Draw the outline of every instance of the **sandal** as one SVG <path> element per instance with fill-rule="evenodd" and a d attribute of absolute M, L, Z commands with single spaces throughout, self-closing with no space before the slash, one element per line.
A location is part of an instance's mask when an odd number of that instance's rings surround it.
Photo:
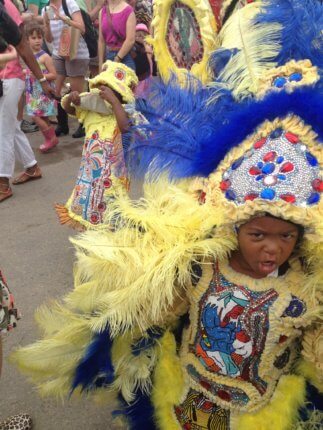
<path fill-rule="evenodd" d="M 20 415 L 16 415 L 9 418 L 4 421 L 0 422 L 0 430 L 31 430 L 32 428 L 32 420 L 30 416 L 26 414 L 18 414 Z"/>
<path fill-rule="evenodd" d="M 34 173 L 29 173 L 27 170 L 22 173 L 12 181 L 13 186 L 14 185 L 17 185 L 25 183 L 29 181 L 39 179 L 42 177 L 42 173 L 39 167 L 37 166 L 33 172 Z"/>
<path fill-rule="evenodd" d="M 0 183 L 0 203 L 8 198 L 10 198 L 13 194 L 11 189 L 8 185 Z"/>

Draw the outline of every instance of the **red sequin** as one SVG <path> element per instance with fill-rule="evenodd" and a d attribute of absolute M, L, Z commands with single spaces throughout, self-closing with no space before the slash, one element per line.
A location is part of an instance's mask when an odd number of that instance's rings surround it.
<path fill-rule="evenodd" d="M 296 199 L 296 197 L 292 194 L 283 194 L 279 196 L 281 197 L 280 198 L 285 201 L 289 203 L 295 203 Z"/>
<path fill-rule="evenodd" d="M 267 162 L 271 161 L 274 161 L 277 155 L 278 154 L 274 151 L 269 151 L 271 152 L 266 153 L 263 158 L 263 161 Z"/>
<path fill-rule="evenodd" d="M 252 201 L 258 197 L 258 194 L 254 193 L 249 193 L 251 194 L 247 194 L 244 198 L 245 201 Z"/>
<path fill-rule="evenodd" d="M 280 344 L 285 342 L 288 338 L 286 335 L 281 335 L 279 339 L 279 342 Z"/>
<path fill-rule="evenodd" d="M 314 190 L 319 192 L 323 192 L 323 181 L 319 179 L 315 179 L 312 183 L 312 185 Z"/>
<path fill-rule="evenodd" d="M 222 400 L 229 401 L 231 400 L 231 395 L 227 392 L 223 390 L 219 390 L 217 394 L 218 394 L 218 398 L 219 396 Z"/>
<path fill-rule="evenodd" d="M 261 139 L 254 144 L 254 148 L 256 149 L 260 149 L 265 143 L 266 142 L 266 138 L 263 138 Z"/>
<path fill-rule="evenodd" d="M 204 388 L 208 390 L 212 387 L 211 386 L 208 382 L 201 380 L 203 381 L 200 381 L 201 386 Z"/>
<path fill-rule="evenodd" d="M 249 169 L 249 174 L 252 175 L 258 175 L 262 172 L 261 171 L 258 167 L 254 166 Z"/>
<path fill-rule="evenodd" d="M 220 189 L 223 191 L 226 191 L 229 187 L 230 189 L 231 184 L 230 180 L 223 180 L 225 181 L 221 181 L 220 185 Z"/>
<path fill-rule="evenodd" d="M 283 164 L 280 169 L 280 172 L 285 173 L 292 172 L 294 170 L 294 166 L 291 162 L 287 162 Z"/>
<path fill-rule="evenodd" d="M 105 188 L 110 188 L 112 184 L 112 181 L 109 179 L 105 179 L 107 180 L 104 180 L 103 184 Z"/>
<path fill-rule="evenodd" d="M 298 143 L 299 141 L 299 137 L 296 135 L 292 133 L 289 133 L 289 132 L 285 134 L 286 139 L 290 142 L 294 144 Z"/>

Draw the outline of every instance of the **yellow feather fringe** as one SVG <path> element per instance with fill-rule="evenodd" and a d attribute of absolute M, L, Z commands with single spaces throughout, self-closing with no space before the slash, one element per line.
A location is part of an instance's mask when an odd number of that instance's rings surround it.
<path fill-rule="evenodd" d="M 144 354 L 125 363 L 125 357 L 130 357 L 130 342 L 153 325 L 169 324 L 171 320 L 179 318 L 173 308 L 179 302 L 191 278 L 191 262 L 200 258 L 222 257 L 237 245 L 234 234 L 222 235 L 223 231 L 212 235 L 215 225 L 223 222 L 223 214 L 215 218 L 205 206 L 200 206 L 193 197 L 182 189 L 162 180 L 158 185 L 148 185 L 145 190 L 146 198 L 133 205 L 126 195 L 116 201 L 114 210 L 109 216 L 115 218 L 119 216 L 119 229 L 114 233 L 108 230 L 86 232 L 77 239 L 71 239 L 77 249 L 77 259 L 74 290 L 65 298 L 62 304 L 53 303 L 40 309 L 36 318 L 43 333 L 43 340 L 14 352 L 12 359 L 36 384 L 43 394 L 62 398 L 69 394 L 74 372 L 95 332 L 102 330 L 108 324 L 114 337 L 130 332 L 123 350 L 122 343 L 125 338 L 117 339 L 113 355 L 118 375 L 114 388 L 120 388 L 129 402 L 136 385 L 148 390 L 151 384 L 149 373 L 156 359 L 155 350 L 150 351 L 152 361 Z M 128 379 L 123 373 L 129 372 Z M 138 373 L 134 370 L 137 365 Z"/>
<path fill-rule="evenodd" d="M 160 342 L 160 353 L 157 365 L 154 374 L 154 388 L 152 394 L 152 400 L 154 405 L 156 418 L 159 430 L 177 430 L 181 428 L 175 419 L 173 409 L 175 405 L 180 403 L 184 388 L 184 377 L 183 372 L 178 355 L 176 353 L 176 344 L 173 333 L 166 332 Z"/>
<path fill-rule="evenodd" d="M 232 416 L 231 421 L 231 430 L 291 430 L 295 427 L 297 420 L 299 407 L 305 403 L 305 381 L 303 377 L 292 375 L 285 375 L 280 379 L 270 403 L 258 412 L 253 414 L 245 414 L 241 416 Z"/>

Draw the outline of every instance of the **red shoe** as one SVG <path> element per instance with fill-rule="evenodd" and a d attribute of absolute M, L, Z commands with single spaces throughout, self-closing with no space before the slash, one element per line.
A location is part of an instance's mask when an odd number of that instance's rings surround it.
<path fill-rule="evenodd" d="M 59 141 L 55 133 L 54 127 L 52 126 L 47 129 L 43 131 L 42 132 L 45 138 L 45 143 L 40 146 L 40 151 L 44 153 L 48 152 L 50 150 L 56 146 L 59 142 Z"/>

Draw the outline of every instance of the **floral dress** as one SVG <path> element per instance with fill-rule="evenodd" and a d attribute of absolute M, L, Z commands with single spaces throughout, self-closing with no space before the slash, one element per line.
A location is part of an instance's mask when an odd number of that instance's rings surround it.
<path fill-rule="evenodd" d="M 19 319 L 17 309 L 15 308 L 13 295 L 11 294 L 4 278 L 0 270 L 0 335 L 9 331 L 16 327 L 17 320 Z"/>
<path fill-rule="evenodd" d="M 28 68 L 26 74 L 26 115 L 31 116 L 43 117 L 56 116 L 57 114 L 57 102 L 49 97 L 43 92 L 42 87 L 38 80 L 37 81 Z M 43 75 L 46 75 L 48 72 L 44 64 L 40 63 L 39 60 L 40 57 L 45 54 L 45 51 L 41 51 L 35 55 L 35 57 L 42 71 Z"/>

